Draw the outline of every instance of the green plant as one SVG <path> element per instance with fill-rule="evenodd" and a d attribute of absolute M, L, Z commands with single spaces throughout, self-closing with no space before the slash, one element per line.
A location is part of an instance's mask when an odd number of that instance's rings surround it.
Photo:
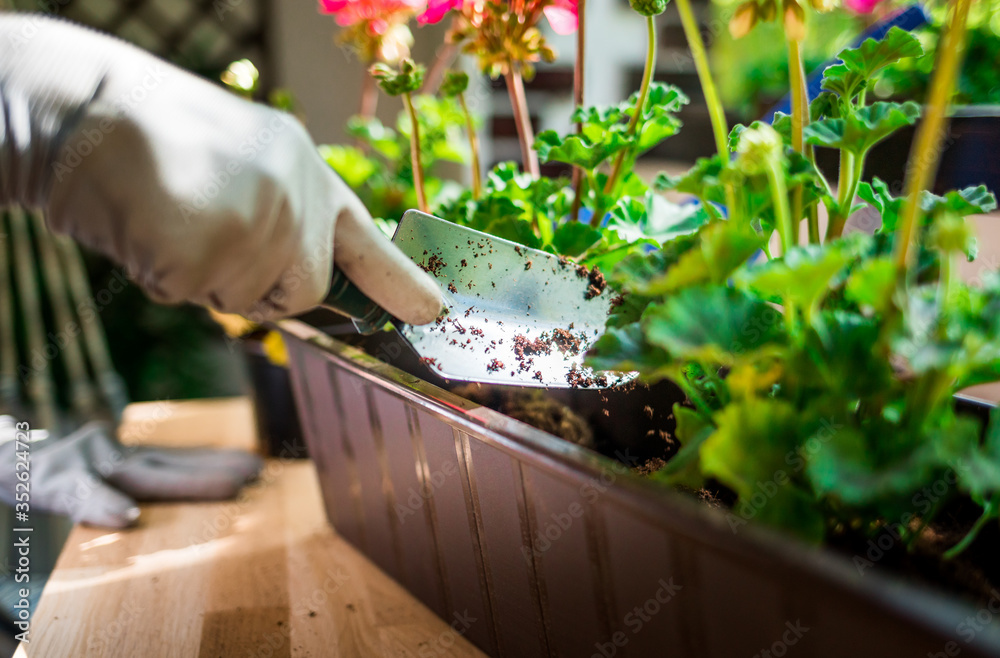
<path fill-rule="evenodd" d="M 711 479 L 736 492 L 737 502 L 729 516 L 734 531 L 754 518 L 814 541 L 848 529 L 873 532 L 891 522 L 912 542 L 940 508 L 914 509 L 914 495 L 930 483 L 953 474 L 959 492 L 982 506 L 982 519 L 947 556 L 963 551 L 984 524 L 1000 515 L 1000 421 L 995 416 L 984 436 L 978 421 L 955 413 L 952 395 L 962 387 L 1000 378 L 1000 276 L 989 275 L 977 289 L 956 280 L 956 259 L 975 257 L 975 240 L 966 216 L 996 209 L 995 197 L 982 186 L 935 196 L 926 190 L 937 160 L 947 105 L 961 61 L 969 0 L 955 2 L 915 147 L 904 197 L 895 197 L 881 180 L 862 181 L 865 156 L 874 144 L 918 117 L 916 104 L 868 103 L 866 92 L 884 67 L 922 53 L 918 40 L 899 30 L 840 54 L 844 63 L 825 70 L 824 91 L 799 118 L 778 116 L 773 127 L 757 123 L 732 129 L 724 152 L 700 161 L 682 177 L 660 177 L 660 187 L 694 194 L 706 205 L 726 204 L 729 218 L 718 217 L 648 254 L 631 254 L 614 269 L 610 281 L 627 295 L 588 360 L 595 369 L 638 370 L 645 380 L 671 379 L 683 389 L 690 403 L 674 406 L 680 450 L 656 476 L 671 483 L 700 488 Z M 856 206 L 856 194 L 883 217 L 877 233 L 842 235 L 843 221 Z M 839 149 L 841 166 L 837 192 L 814 166 L 812 148 Z M 822 203 L 832 219 L 824 240 L 820 236 L 813 211 Z M 808 243 L 800 244 L 797 227 L 804 220 L 810 225 Z M 769 241 L 776 232 L 780 250 L 772 256 Z M 766 255 L 762 263 L 753 257 L 761 249 Z"/>
<path fill-rule="evenodd" d="M 395 223 L 405 210 L 418 206 L 413 171 L 411 143 L 412 121 L 410 114 L 404 109 L 393 126 L 387 126 L 376 118 L 353 117 L 347 124 L 347 134 L 358 141 L 359 145 L 322 145 L 319 152 L 331 167 L 347 182 L 363 201 L 371 214 L 382 222 L 390 235 Z M 456 183 L 450 183 L 435 174 L 440 165 L 446 163 L 467 164 L 470 152 L 464 147 L 462 134 L 465 128 L 465 117 L 457 99 L 418 94 L 411 99 L 418 120 L 420 159 L 428 205 L 434 209 L 442 199 L 455 194 Z"/>

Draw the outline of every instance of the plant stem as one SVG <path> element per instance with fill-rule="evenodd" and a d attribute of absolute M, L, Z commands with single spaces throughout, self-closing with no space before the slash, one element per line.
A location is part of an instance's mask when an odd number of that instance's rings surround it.
<path fill-rule="evenodd" d="M 420 140 L 418 119 L 413 105 L 410 93 L 404 93 L 403 98 L 404 104 L 409 115 L 411 123 L 411 165 L 413 173 L 413 179 L 418 201 L 419 210 L 423 212 L 429 212 L 424 185 L 421 157 L 420 148 Z"/>
<path fill-rule="evenodd" d="M 792 239 L 791 217 L 789 207 L 788 191 L 781 166 L 776 158 L 770 158 L 766 171 L 775 211 L 782 249 L 782 255 L 787 254 L 792 245 Z M 786 299 L 784 314 L 790 336 L 796 335 L 796 310 L 794 304 Z"/>
<path fill-rule="evenodd" d="M 464 93 L 459 93 L 458 98 L 465 120 L 470 149 L 470 163 L 473 199 L 478 200 L 481 194 L 481 167 L 479 155 L 479 151 L 478 138 L 472 117 L 467 105 Z"/>
<path fill-rule="evenodd" d="M 916 134 L 907 167 L 906 199 L 901 213 L 899 235 L 895 244 L 895 262 L 901 283 L 904 281 L 914 258 L 917 227 L 920 213 L 919 196 L 922 191 L 930 186 L 941 155 L 941 145 L 947 126 L 946 113 L 964 54 L 967 19 L 972 0 L 955 0 L 945 36 L 941 41 L 926 105 L 926 112 Z"/>
<path fill-rule="evenodd" d="M 986 523 L 997 517 L 997 507 L 1000 502 L 1000 494 L 994 494 L 985 504 L 982 515 L 976 521 L 973 526 L 960 542 L 943 554 L 944 560 L 950 560 L 956 557 L 970 546 Z"/>
<path fill-rule="evenodd" d="M 586 50 L 586 0 L 578 0 L 577 6 L 578 24 L 576 36 L 576 58 L 574 68 L 574 103 L 575 109 L 583 108 L 585 92 Z M 574 192 L 571 214 L 573 222 L 578 220 L 582 201 L 581 197 L 585 172 L 577 165 L 572 172 L 572 185 Z M 577 134 L 582 132 L 583 124 L 579 122 L 575 125 Z"/>
<path fill-rule="evenodd" d="M 432 94 L 436 93 L 444 77 L 445 72 L 459 53 L 459 44 L 453 42 L 446 37 L 445 43 L 437 49 L 434 60 L 431 65 L 426 75 L 423 88 L 425 93 Z M 457 16 L 452 23 L 452 29 L 458 21 Z"/>
<path fill-rule="evenodd" d="M 645 62 L 644 72 L 637 101 L 627 128 L 627 136 L 631 138 L 635 135 L 644 112 L 651 82 L 655 72 L 657 41 L 655 22 L 655 16 L 649 16 L 645 19 L 647 23 L 647 54 Z M 617 184 L 626 155 L 626 151 L 633 151 L 634 147 L 619 151 L 605 186 L 604 192 L 606 196 L 613 192 Z"/>
<path fill-rule="evenodd" d="M 359 110 L 358 115 L 365 119 L 374 118 L 377 107 L 379 96 L 378 90 L 375 79 L 371 75 L 366 67 L 363 74 L 364 76 L 362 84 Z"/>
<path fill-rule="evenodd" d="M 808 214 L 808 232 L 809 242 L 812 244 L 819 244 L 821 240 L 818 215 L 818 208 L 815 204 L 810 207 Z"/>
<path fill-rule="evenodd" d="M 792 148 L 800 153 L 804 153 L 804 129 L 808 122 L 808 103 L 805 74 L 800 43 L 794 39 L 788 39 L 789 65 L 789 75 L 791 91 L 792 127 Z"/>
<path fill-rule="evenodd" d="M 521 149 L 524 170 L 534 179 L 540 178 L 540 171 L 537 153 L 533 150 L 534 136 L 521 72 L 515 63 L 511 63 L 509 72 L 505 76 L 508 91 L 511 101 Z"/>
<path fill-rule="evenodd" d="M 955 275 L 957 268 L 955 261 L 957 254 L 954 253 L 942 252 L 939 258 L 939 265 L 940 269 L 938 287 L 938 302 L 939 308 L 943 309 L 946 303 L 951 296 L 955 281 Z"/>
<path fill-rule="evenodd" d="M 786 254 L 792 246 L 791 237 L 792 237 L 791 220 L 787 188 L 783 173 L 779 163 L 773 159 L 767 165 L 766 170 L 774 206 L 782 249 L 782 255 Z"/>
<path fill-rule="evenodd" d="M 688 0 L 677 0 L 676 3 L 686 38 L 688 42 L 708 109 L 718 152 L 724 162 L 729 161 L 728 138 L 729 132 L 723 107 L 712 78 L 705 46 L 697 23 Z"/>
<path fill-rule="evenodd" d="M 678 384 L 689 400 L 693 403 L 697 410 L 704 414 L 705 419 L 709 419 L 713 416 L 713 411 L 711 407 L 704 399 L 696 387 L 691 382 L 683 369 L 679 369 L 676 374 L 677 375 L 671 379 Z"/>
<path fill-rule="evenodd" d="M 854 162 L 854 155 L 845 149 L 840 150 L 837 197 L 837 205 L 836 212 L 830 214 L 827 230 L 826 240 L 831 240 L 841 236 L 850 208 L 845 209 L 846 205 L 853 204 L 853 197 L 847 199 L 853 184 Z"/>
<path fill-rule="evenodd" d="M 688 0 L 677 0 L 676 4 L 696 69 L 708 109 L 718 154 L 724 164 L 729 162 L 730 156 L 728 145 L 729 130 L 725 115 L 725 111 L 713 80 L 705 47 L 698 25 Z M 731 220 L 737 213 L 737 208 L 735 192 L 731 183 L 726 183 L 725 190 L 728 216 Z"/>
<path fill-rule="evenodd" d="M 792 96 L 792 148 L 799 153 L 805 153 L 804 130 L 809 118 L 808 109 L 808 100 L 804 67 L 802 59 L 801 45 L 798 40 L 788 38 L 789 65 L 789 77 Z M 793 243 L 798 244 L 798 238 L 800 223 L 802 217 L 803 193 L 803 188 L 799 185 L 793 193 L 791 211 L 792 231 Z"/>

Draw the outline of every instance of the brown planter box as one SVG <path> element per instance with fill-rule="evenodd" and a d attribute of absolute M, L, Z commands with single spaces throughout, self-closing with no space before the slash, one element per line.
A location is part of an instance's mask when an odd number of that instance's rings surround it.
<path fill-rule="evenodd" d="M 723 514 L 634 476 L 620 464 L 460 398 L 301 323 L 281 323 L 288 345 L 293 385 L 309 449 L 316 462 L 328 516 L 335 530 L 489 655 L 514 657 L 669 656 L 704 658 L 746 656 L 877 657 L 1000 656 L 1000 597 L 994 610 L 977 609 L 955 598 L 905 582 L 876 563 L 861 574 L 849 559 L 752 526 L 733 531 Z"/>

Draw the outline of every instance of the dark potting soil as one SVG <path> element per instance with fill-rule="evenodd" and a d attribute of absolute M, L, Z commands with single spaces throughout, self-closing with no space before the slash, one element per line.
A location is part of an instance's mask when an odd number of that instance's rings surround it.
<path fill-rule="evenodd" d="M 484 406 L 488 407 L 522 422 L 576 444 L 590 448 L 594 448 L 594 433 L 586 421 L 564 404 L 545 396 L 543 389 L 534 389 L 493 386 L 471 383 L 452 388 L 453 393 Z"/>
<path fill-rule="evenodd" d="M 828 545 L 852 561 L 859 574 L 884 571 L 897 573 L 966 599 L 978 607 L 984 607 L 991 603 L 994 608 L 1000 600 L 1000 563 L 996 560 L 1000 547 L 1000 526 L 995 522 L 987 524 L 968 548 L 954 559 L 945 559 L 943 555 L 963 538 L 979 516 L 979 508 L 967 498 L 960 498 L 946 504 L 933 523 L 924 528 L 917 539 L 909 547 L 899 524 L 885 524 L 869 535 L 851 528 L 841 530 L 828 539 Z M 920 519 L 913 519 L 907 527 L 912 531 L 919 529 Z"/>

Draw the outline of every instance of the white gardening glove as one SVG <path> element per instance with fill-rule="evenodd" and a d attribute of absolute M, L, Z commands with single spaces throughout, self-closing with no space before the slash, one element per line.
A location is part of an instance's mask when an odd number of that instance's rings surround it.
<path fill-rule="evenodd" d="M 333 260 L 362 291 L 400 319 L 415 324 L 433 322 L 442 307 L 439 291 L 431 279 L 384 238 L 357 197 L 323 162 L 303 126 L 290 115 L 245 100 L 116 39 L 65 22 L 34 15 L 0 13 L 0 204 L 18 204 L 45 209 L 50 226 L 115 259 L 157 302 L 176 303 L 186 300 L 241 314 L 258 321 L 305 311 L 320 302 L 329 288 Z"/>
<path fill-rule="evenodd" d="M 133 525 L 139 517 L 138 501 L 221 500 L 233 498 L 243 485 L 255 477 L 262 465 L 260 458 L 247 452 L 231 450 L 153 448 L 145 446 L 124 446 L 112 437 L 107 427 L 100 423 L 90 423 L 65 438 L 46 438 L 30 441 L 30 475 L 29 480 L 30 510 L 70 516 L 75 522 L 117 528 Z M 15 441 L 15 421 L 9 416 L 0 416 L 0 499 L 13 507 L 16 501 L 16 449 L 21 447 Z"/>

